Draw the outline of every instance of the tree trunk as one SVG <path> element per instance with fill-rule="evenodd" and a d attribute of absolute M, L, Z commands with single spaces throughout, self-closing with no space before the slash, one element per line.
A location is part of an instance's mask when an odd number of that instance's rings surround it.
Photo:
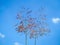
<path fill-rule="evenodd" d="M 26 31 L 25 38 L 25 45 L 27 45 L 27 33 Z"/>
<path fill-rule="evenodd" d="M 36 45 L 36 36 L 35 39 L 35 44 L 33 45 Z"/>

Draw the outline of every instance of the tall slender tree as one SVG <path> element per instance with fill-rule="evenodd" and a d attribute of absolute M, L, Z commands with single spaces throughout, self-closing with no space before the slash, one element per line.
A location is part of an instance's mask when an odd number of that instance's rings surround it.
<path fill-rule="evenodd" d="M 31 27 L 35 25 L 34 24 L 30 22 L 34 20 L 35 19 L 29 16 L 30 14 L 31 12 L 32 14 L 32 10 L 28 9 L 30 8 L 25 9 L 27 8 L 22 8 L 23 11 L 20 11 L 17 15 L 17 17 L 16 17 L 18 21 L 18 25 L 16 25 L 17 27 L 16 26 L 16 31 L 20 33 L 24 33 L 25 35 L 25 45 L 29 45 L 27 43 L 27 39 L 28 33 L 29 33 L 31 28 L 33 28 Z"/>
<path fill-rule="evenodd" d="M 35 40 L 33 41 L 35 41 L 34 45 L 38 45 L 37 44 L 36 41 L 37 43 L 37 39 L 40 35 L 41 36 L 45 35 L 50 32 L 50 29 L 49 28 L 46 20 L 47 20 L 46 16 L 48 16 L 43 13 L 42 15 L 40 11 L 39 18 L 37 21 L 37 23 L 33 23 L 37 26 L 33 28 L 35 29 L 31 30 L 30 37 L 30 38 L 34 38 Z"/>

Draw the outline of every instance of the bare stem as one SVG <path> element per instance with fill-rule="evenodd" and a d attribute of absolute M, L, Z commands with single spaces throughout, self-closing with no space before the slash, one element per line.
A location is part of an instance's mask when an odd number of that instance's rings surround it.
<path fill-rule="evenodd" d="M 25 38 L 25 45 L 27 45 L 27 33 L 26 31 Z"/>
<path fill-rule="evenodd" d="M 36 36 L 35 38 L 35 45 L 36 45 Z"/>

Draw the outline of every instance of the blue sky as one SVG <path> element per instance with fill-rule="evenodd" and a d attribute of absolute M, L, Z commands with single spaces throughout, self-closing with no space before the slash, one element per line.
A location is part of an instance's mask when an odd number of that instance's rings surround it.
<path fill-rule="evenodd" d="M 60 45 L 60 0 L 0 0 L 0 45 L 19 45 L 17 44 L 22 45 L 24 45 L 24 37 L 23 33 L 22 35 L 16 32 L 15 29 L 14 25 L 15 25 L 17 21 L 16 20 L 16 16 L 18 12 L 19 12 L 21 7 L 23 6 L 27 8 L 29 8 L 35 11 L 41 7 L 42 6 L 46 7 L 45 8 L 45 12 L 48 16 L 48 20 L 49 28 L 51 29 L 51 33 L 48 34 L 48 36 L 44 36 L 39 38 L 38 40 L 37 38 L 38 42 L 37 40 L 37 45 Z M 34 43 L 33 44 L 34 39 L 30 39 L 32 40 L 28 39 L 29 43 L 28 41 L 29 45 L 33 45 Z M 37 16 L 37 15 L 36 14 L 36 16 Z"/>

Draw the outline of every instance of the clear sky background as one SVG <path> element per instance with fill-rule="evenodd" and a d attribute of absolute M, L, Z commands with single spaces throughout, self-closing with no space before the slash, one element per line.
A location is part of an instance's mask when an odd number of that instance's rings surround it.
<path fill-rule="evenodd" d="M 42 6 L 46 7 L 45 8 L 45 12 L 48 16 L 48 20 L 49 28 L 51 29 L 51 33 L 48 34 L 48 36 L 44 36 L 39 38 L 38 40 L 37 38 L 38 42 L 37 40 L 37 45 L 60 45 L 60 0 L 0 0 L 0 45 L 23 45 L 26 43 L 24 41 L 25 39 L 23 34 L 20 34 L 15 31 L 15 29 L 14 25 L 17 23 L 16 18 L 17 13 L 19 12 L 21 7 L 23 6 L 27 8 L 29 8 L 36 11 L 36 10 Z M 28 39 L 29 42 L 28 43 L 29 45 L 33 45 L 34 43 L 34 39 L 30 39 L 32 40 Z M 37 16 L 37 15 L 36 14 L 36 16 Z"/>

